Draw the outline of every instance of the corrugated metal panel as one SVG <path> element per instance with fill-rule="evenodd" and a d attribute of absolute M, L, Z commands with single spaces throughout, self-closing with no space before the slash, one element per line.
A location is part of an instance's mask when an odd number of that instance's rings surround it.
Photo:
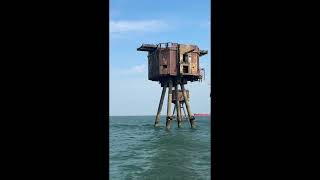
<path fill-rule="evenodd" d="M 192 58 L 191 59 L 191 74 L 194 75 L 198 75 L 199 72 L 198 71 L 199 67 L 198 69 L 198 55 L 195 51 L 195 53 L 191 53 Z"/>
<path fill-rule="evenodd" d="M 176 62 L 177 56 L 177 49 L 175 48 L 170 48 L 170 61 L 169 65 L 170 69 L 169 72 L 170 70 L 169 74 L 173 76 L 177 76 L 177 60 Z"/>
<path fill-rule="evenodd" d="M 160 69 L 160 76 L 166 76 L 169 72 L 168 68 L 169 69 L 170 67 L 169 66 L 170 58 L 169 49 L 159 49 L 159 53 Z"/>

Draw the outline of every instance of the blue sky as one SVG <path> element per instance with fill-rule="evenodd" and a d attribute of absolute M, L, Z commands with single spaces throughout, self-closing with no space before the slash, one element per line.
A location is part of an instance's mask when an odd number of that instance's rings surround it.
<path fill-rule="evenodd" d="M 110 27 L 110 40 L 109 44 L 110 50 L 109 75 L 110 95 L 109 108 L 111 116 L 118 115 L 155 115 L 157 110 L 162 89 L 158 83 L 153 81 L 148 81 L 147 66 L 147 52 L 142 52 L 135 50 L 143 43 L 157 44 L 161 42 L 175 42 L 185 44 L 197 44 L 201 50 L 208 50 L 208 55 L 200 57 L 200 67 L 205 68 L 206 76 L 205 81 L 188 83 L 185 87 L 190 90 L 190 102 L 193 113 L 208 113 L 210 110 L 210 76 L 211 72 L 210 67 L 210 0 L 163 0 L 159 1 L 149 0 L 110 0 Z M 166 115 L 166 109 L 167 103 L 165 100 L 162 111 L 162 115 Z"/>

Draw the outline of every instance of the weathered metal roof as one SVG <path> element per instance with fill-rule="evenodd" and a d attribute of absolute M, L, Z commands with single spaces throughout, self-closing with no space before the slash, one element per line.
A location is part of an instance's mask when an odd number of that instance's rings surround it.
<path fill-rule="evenodd" d="M 208 52 L 207 50 L 206 50 L 200 50 L 200 56 L 202 56 L 209 53 Z"/>
<path fill-rule="evenodd" d="M 138 51 L 155 51 L 153 50 L 157 49 L 157 45 L 151 44 L 142 44 L 141 47 L 137 48 Z"/>

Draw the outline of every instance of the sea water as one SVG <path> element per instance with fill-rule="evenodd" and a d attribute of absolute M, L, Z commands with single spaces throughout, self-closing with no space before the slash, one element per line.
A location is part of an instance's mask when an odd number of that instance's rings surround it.
<path fill-rule="evenodd" d="M 191 129 L 190 124 L 186 118 L 181 128 L 177 128 L 177 122 L 173 120 L 171 130 L 166 130 L 165 125 L 165 116 L 161 116 L 161 126 L 156 128 L 153 127 L 155 116 L 111 116 L 109 119 L 110 134 L 109 139 L 110 144 L 109 165 L 109 178 L 112 180 L 163 180 L 205 180 L 210 179 L 211 158 L 210 145 L 210 126 L 211 122 L 209 117 L 196 117 L 197 129 Z"/>

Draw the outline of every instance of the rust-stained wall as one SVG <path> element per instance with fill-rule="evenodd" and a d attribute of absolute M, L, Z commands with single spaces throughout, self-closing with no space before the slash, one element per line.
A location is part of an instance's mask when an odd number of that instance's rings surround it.
<path fill-rule="evenodd" d="M 179 74 L 183 76 L 189 80 L 198 80 L 200 77 L 200 67 L 199 61 L 200 49 L 195 45 L 186 45 L 174 43 L 169 46 L 166 43 L 152 47 L 141 46 L 138 50 L 144 51 L 148 51 L 148 76 L 149 80 L 156 81 L 160 81 L 161 78 L 167 77 L 172 76 L 170 77 L 175 77 L 179 75 Z"/>
<path fill-rule="evenodd" d="M 180 73 L 184 75 L 188 75 L 199 76 L 200 74 L 199 61 L 198 63 L 199 57 L 199 51 L 200 51 L 198 47 L 194 45 L 180 45 L 180 49 L 179 47 L 180 53 Z M 187 72 L 185 72 L 185 67 L 187 67 Z M 188 54 L 185 54 L 186 53 Z"/>

